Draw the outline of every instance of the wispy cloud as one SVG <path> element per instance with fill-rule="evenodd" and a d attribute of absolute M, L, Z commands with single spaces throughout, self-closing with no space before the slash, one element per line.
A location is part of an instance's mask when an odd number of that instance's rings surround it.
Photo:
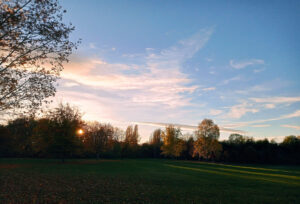
<path fill-rule="evenodd" d="M 271 103 L 267 103 L 269 104 L 265 104 L 265 108 L 270 109 L 272 109 L 276 107 L 276 105 Z"/>
<path fill-rule="evenodd" d="M 229 65 L 230 63 L 230 66 L 236 69 L 242 69 L 248 66 L 255 65 L 261 65 L 265 63 L 264 60 L 258 59 L 252 59 L 250 60 L 246 60 L 240 61 L 230 60 Z"/>
<path fill-rule="evenodd" d="M 236 76 L 225 80 L 220 84 L 225 85 L 233 81 L 240 81 L 241 79 L 241 77 L 240 76 Z"/>
<path fill-rule="evenodd" d="M 268 124 L 259 124 L 255 125 L 251 125 L 251 127 L 263 128 L 264 127 L 269 127 L 272 125 Z"/>
<path fill-rule="evenodd" d="M 264 68 L 260 69 L 254 69 L 253 72 L 255 73 L 259 73 L 264 71 L 266 69 Z"/>
<path fill-rule="evenodd" d="M 287 119 L 291 118 L 300 117 L 300 110 L 296 110 L 295 112 L 289 114 L 281 115 L 282 116 L 272 118 L 259 120 L 244 122 L 239 122 L 231 124 L 227 124 L 226 126 L 228 127 L 232 127 L 234 128 L 248 126 L 254 124 L 262 123 L 267 122 L 280 120 Z"/>
<path fill-rule="evenodd" d="M 300 130 L 300 126 L 293 125 L 289 125 L 285 124 L 287 125 L 281 125 L 281 127 L 292 128 L 293 129 Z"/>
<path fill-rule="evenodd" d="M 169 108 L 173 109 L 191 104 L 192 93 L 200 87 L 196 85 L 191 85 L 193 81 L 188 74 L 184 73 L 182 67 L 184 62 L 190 58 L 204 46 L 210 38 L 213 32 L 213 28 L 209 28 L 201 30 L 197 33 L 189 38 L 181 41 L 167 49 L 159 51 L 152 49 L 147 49 L 146 53 L 135 56 L 130 56 L 130 58 L 138 58 L 139 63 L 143 59 L 144 63 L 135 64 L 117 63 L 112 63 L 104 60 L 98 57 L 73 57 L 70 63 L 66 64 L 61 76 L 65 83 L 60 89 L 61 96 L 70 97 L 76 101 L 75 98 L 81 99 L 86 98 L 81 104 L 88 104 L 88 98 L 99 101 L 99 106 L 112 112 L 117 112 L 125 117 L 134 117 L 128 112 L 142 112 L 145 118 L 154 113 L 161 114 L 166 109 Z M 103 98 L 96 96 L 104 93 L 110 97 Z M 72 89 L 72 94 L 63 94 Z M 79 83 L 79 88 L 71 89 Z M 94 95 L 97 99 L 92 99 Z M 123 57 L 128 57 L 124 54 Z M 158 113 L 158 110 L 163 111 Z"/>
<path fill-rule="evenodd" d="M 271 89 L 263 85 L 256 85 L 254 86 L 248 87 L 247 89 L 241 90 L 236 90 L 235 93 L 240 94 L 246 95 L 251 94 L 258 92 L 263 92 L 268 91 Z"/>
<path fill-rule="evenodd" d="M 300 110 L 298 110 L 293 113 L 281 116 L 281 117 L 278 118 L 280 119 L 285 119 L 289 118 L 300 117 Z"/>
<path fill-rule="evenodd" d="M 154 51 L 156 49 L 152 48 L 145 48 L 146 51 Z"/>
<path fill-rule="evenodd" d="M 208 88 L 204 88 L 201 90 L 206 91 L 211 91 L 216 90 L 216 87 L 206 87 Z"/>
<path fill-rule="evenodd" d="M 79 107 L 82 112 L 83 112 L 84 116 L 83 116 L 85 120 L 93 120 L 108 121 L 112 120 L 121 119 L 114 113 L 114 108 L 119 106 L 121 104 L 118 104 L 116 100 L 111 100 L 111 98 L 106 96 L 100 96 L 82 91 L 83 92 L 77 91 L 73 91 L 63 90 L 65 91 L 60 91 L 56 93 L 55 99 L 56 103 L 67 101 L 76 106 Z"/>
<path fill-rule="evenodd" d="M 169 125 L 173 125 L 175 127 L 182 128 L 180 129 L 186 130 L 193 131 L 197 130 L 198 126 L 192 125 L 179 124 L 173 123 L 163 123 L 147 122 L 134 122 L 137 124 L 143 125 L 147 125 L 161 127 L 165 127 Z M 236 133 L 243 134 L 246 132 L 239 130 L 238 130 L 227 128 L 219 127 L 221 132 Z"/>
<path fill-rule="evenodd" d="M 197 52 L 202 48 L 203 48 L 210 38 L 214 30 L 213 28 L 209 28 L 207 29 L 203 29 L 198 32 L 189 38 L 184 40 L 179 41 L 177 44 L 167 49 L 165 49 L 156 54 L 156 53 L 149 54 L 147 57 L 147 65 L 153 69 L 171 69 L 178 68 L 179 65 L 186 60 L 190 58 Z"/>
<path fill-rule="evenodd" d="M 221 110 L 215 109 L 211 109 L 209 113 L 209 114 L 213 116 L 219 115 L 224 112 Z"/>
<path fill-rule="evenodd" d="M 230 107 L 230 110 L 226 116 L 226 117 L 233 118 L 237 119 L 242 117 L 244 115 L 249 112 L 254 113 L 260 112 L 259 111 L 259 109 L 255 108 L 252 107 L 252 104 L 248 104 L 247 102 L 243 102 L 243 103 Z"/>
<path fill-rule="evenodd" d="M 256 102 L 259 103 L 273 103 L 277 104 L 284 103 L 291 103 L 300 102 L 300 96 L 296 97 L 274 97 L 258 98 L 250 98 L 251 100 Z"/>

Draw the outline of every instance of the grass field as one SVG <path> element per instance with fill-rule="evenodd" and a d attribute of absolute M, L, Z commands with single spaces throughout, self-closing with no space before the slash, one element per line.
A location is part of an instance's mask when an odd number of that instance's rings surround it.
<path fill-rule="evenodd" d="M 22 159 L 0 159 L 0 203 L 300 203 L 300 167 L 290 166 L 273 166 L 227 165 L 201 162 L 145 159 L 135 160 L 69 160 L 64 164 L 56 160 Z"/>

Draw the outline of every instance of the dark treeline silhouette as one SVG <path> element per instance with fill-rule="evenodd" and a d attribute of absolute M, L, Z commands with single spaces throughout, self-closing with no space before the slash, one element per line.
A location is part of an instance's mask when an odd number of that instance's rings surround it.
<path fill-rule="evenodd" d="M 109 124 L 102 124 L 98 122 L 89 123 L 82 120 L 80 111 L 76 108 L 66 105 L 60 104 L 57 108 L 47 111 L 42 118 L 26 117 L 21 117 L 10 121 L 5 125 L 0 125 L 0 157 L 25 157 L 48 158 L 60 158 L 63 162 L 67 158 L 166 158 L 179 159 L 200 160 L 222 162 L 257 163 L 284 164 L 300 164 L 300 137 L 292 136 L 286 136 L 282 143 L 277 143 L 266 139 L 256 141 L 252 138 L 232 133 L 227 141 L 218 141 L 220 134 L 218 126 L 210 119 L 204 119 L 199 125 L 197 130 L 192 134 L 187 134 L 183 135 L 180 129 L 170 125 L 163 130 L 159 129 L 155 130 L 150 137 L 147 143 L 139 144 L 140 137 L 138 131 L 138 125 L 130 126 L 124 131 Z"/>

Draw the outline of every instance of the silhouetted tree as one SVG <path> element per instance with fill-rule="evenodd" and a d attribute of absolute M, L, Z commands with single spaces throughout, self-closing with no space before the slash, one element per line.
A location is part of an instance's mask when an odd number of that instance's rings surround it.
<path fill-rule="evenodd" d="M 115 127 L 114 130 L 113 139 L 112 143 L 113 146 L 111 150 L 110 155 L 112 157 L 119 157 L 117 158 L 123 157 L 122 152 L 122 147 L 124 140 L 125 136 L 125 132 L 119 128 Z"/>
<path fill-rule="evenodd" d="M 74 43 L 69 40 L 69 35 L 75 29 L 71 24 L 67 25 L 63 22 L 62 17 L 64 12 L 59 5 L 57 0 L 13 0 L 9 1 L 0 1 L 0 46 L 1 50 L 0 55 L 0 112 L 12 110 L 19 108 L 27 108 L 27 110 L 35 108 L 40 105 L 48 97 L 54 95 L 55 91 L 54 83 L 59 73 L 63 68 L 63 63 L 68 61 L 68 56 L 72 53 L 72 49 L 76 47 L 77 43 Z"/>
<path fill-rule="evenodd" d="M 98 122 L 94 122 L 89 124 L 85 127 L 85 138 L 84 142 L 88 148 L 90 150 L 94 153 L 96 154 L 96 158 L 99 159 L 100 155 L 109 150 L 113 148 L 112 145 L 113 136 L 114 132 L 113 127 L 110 125 L 105 125 L 101 124 Z"/>
<path fill-rule="evenodd" d="M 155 130 L 150 138 L 149 143 L 139 144 L 138 126 L 130 126 L 124 131 L 108 124 L 94 123 L 84 123 L 81 119 L 81 115 L 78 109 L 73 107 L 68 104 L 59 104 L 59 106 L 47 112 L 43 117 L 38 119 L 31 117 L 20 117 L 14 120 L 9 121 L 6 125 L 0 125 L 0 157 L 59 157 L 64 161 L 66 157 L 101 157 L 105 158 L 112 157 L 118 158 L 129 157 L 147 158 L 158 157 L 157 152 L 166 157 L 181 159 L 193 159 L 193 158 L 227 162 L 256 163 L 289 164 L 300 164 L 300 138 L 292 135 L 285 137 L 282 143 L 276 143 L 274 140 L 270 142 L 266 139 L 258 140 L 237 134 L 231 134 L 227 141 L 218 142 L 219 133 L 217 125 L 211 120 L 206 119 L 200 123 L 195 135 L 189 134 L 182 135 L 181 130 L 171 125 L 166 127 L 165 131 Z M 79 129 L 84 129 L 83 134 L 79 134 Z"/>
<path fill-rule="evenodd" d="M 186 142 L 185 140 L 186 144 L 186 148 L 184 152 L 183 153 L 185 159 L 191 159 L 193 158 L 194 150 L 194 137 L 191 135 L 190 134 L 187 138 Z"/>
<path fill-rule="evenodd" d="M 37 120 L 37 123 L 33 131 L 32 140 L 32 144 L 34 151 L 37 156 L 43 157 L 48 156 L 46 157 L 53 156 L 53 154 L 52 149 L 51 149 L 54 142 L 54 138 L 55 138 L 54 134 L 56 133 L 55 126 L 51 120 L 47 118 L 44 118 Z"/>
<path fill-rule="evenodd" d="M 290 136 L 286 136 L 283 141 L 282 144 L 283 145 L 291 145 L 298 144 L 300 142 L 299 138 L 295 137 L 297 136 L 291 135 Z"/>
<path fill-rule="evenodd" d="M 133 126 L 128 126 L 125 133 L 125 139 L 123 149 L 123 154 L 124 154 L 131 157 L 135 157 L 138 155 L 136 155 L 138 148 L 139 135 L 138 132 L 138 127 L 136 124 L 133 129 Z"/>
<path fill-rule="evenodd" d="M 147 143 L 143 143 L 140 148 L 140 151 L 139 156 L 142 158 L 149 158 L 153 157 L 153 146 L 151 144 Z"/>
<path fill-rule="evenodd" d="M 13 152 L 18 156 L 31 156 L 33 152 L 32 150 L 32 146 L 31 139 L 34 127 L 36 123 L 35 122 L 34 118 L 28 117 L 21 117 L 9 122 L 7 127 L 10 137 L 11 144 L 13 148 Z"/>
<path fill-rule="evenodd" d="M 242 135 L 234 133 L 235 134 L 232 134 L 230 135 L 228 140 L 230 143 L 234 143 L 237 144 L 245 142 L 246 138 Z"/>
<path fill-rule="evenodd" d="M 156 129 L 153 133 L 150 138 L 150 142 L 149 140 L 150 145 L 152 145 L 153 149 L 153 157 L 157 158 L 158 157 L 160 156 L 161 151 L 160 149 L 162 145 L 162 133 L 161 129 Z"/>
<path fill-rule="evenodd" d="M 13 146 L 12 142 L 7 126 L 1 125 L 0 125 L 0 157 L 4 157 L 13 156 Z"/>
<path fill-rule="evenodd" d="M 114 127 L 114 131 L 112 132 L 114 132 L 113 136 L 114 140 L 120 142 L 124 141 L 125 136 L 125 132 L 121 129 L 117 127 Z"/>
<path fill-rule="evenodd" d="M 133 144 L 131 145 L 133 145 L 137 144 L 133 137 L 133 126 L 128 126 L 125 133 L 125 140 L 124 142 L 129 145 Z"/>
<path fill-rule="evenodd" d="M 50 121 L 49 125 L 51 132 L 52 130 L 51 138 L 49 146 L 49 151 L 54 154 L 58 155 L 64 163 L 65 158 L 75 153 L 77 148 L 81 145 L 81 140 L 77 134 L 78 129 L 80 129 L 82 125 L 81 114 L 77 108 L 73 107 L 68 104 L 64 104 L 60 103 L 58 107 L 48 112 L 47 117 Z M 42 142 L 49 142 L 46 140 L 42 140 Z"/>
<path fill-rule="evenodd" d="M 291 135 L 286 137 L 285 137 L 283 141 L 280 146 L 282 150 L 284 155 L 283 157 L 287 159 L 290 163 L 295 163 L 300 164 L 300 139 L 297 139 L 299 138 L 293 135 Z"/>

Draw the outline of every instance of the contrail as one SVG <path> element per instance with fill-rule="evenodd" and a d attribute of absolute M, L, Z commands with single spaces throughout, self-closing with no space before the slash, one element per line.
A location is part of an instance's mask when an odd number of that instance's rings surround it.
<path fill-rule="evenodd" d="M 169 125 L 173 125 L 173 126 L 181 128 L 185 130 L 193 130 L 191 131 L 197 130 L 198 126 L 190 125 L 181 124 L 171 123 L 163 123 L 147 122 L 134 122 L 134 123 L 142 125 L 156 126 L 160 127 L 164 127 Z M 227 128 L 219 127 L 221 132 L 225 132 L 234 133 L 243 134 L 247 133 L 245 131 L 232 129 Z"/>

